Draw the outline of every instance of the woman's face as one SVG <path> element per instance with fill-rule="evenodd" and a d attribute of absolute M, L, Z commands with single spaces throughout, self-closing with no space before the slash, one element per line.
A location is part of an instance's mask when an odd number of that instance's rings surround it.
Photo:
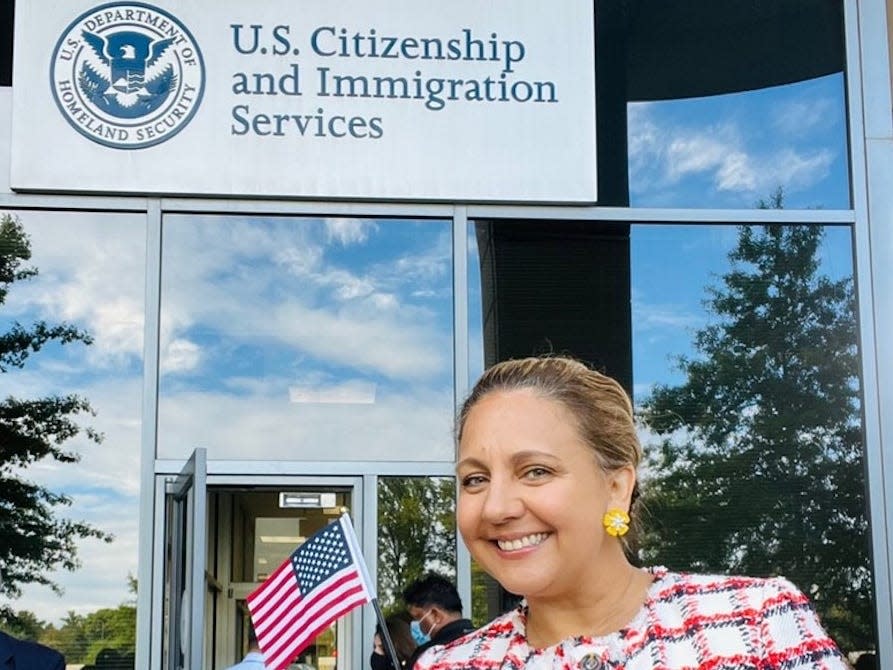
<path fill-rule="evenodd" d="M 625 560 L 619 541 L 606 535 L 600 519 L 611 506 L 626 510 L 635 477 L 632 466 L 607 474 L 598 466 L 593 451 L 583 443 L 571 414 L 562 404 L 541 397 L 531 390 L 493 391 L 480 400 L 468 414 L 459 446 L 457 474 L 461 486 L 456 510 L 460 532 L 473 557 L 508 591 L 531 598 L 573 597 L 585 581 L 597 578 L 606 561 Z"/>

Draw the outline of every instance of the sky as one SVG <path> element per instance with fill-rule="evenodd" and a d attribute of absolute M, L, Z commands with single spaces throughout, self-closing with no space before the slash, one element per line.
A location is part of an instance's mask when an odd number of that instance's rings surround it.
<path fill-rule="evenodd" d="M 159 456 L 183 459 L 194 446 L 207 446 L 212 457 L 263 457 L 309 441 L 319 445 L 313 459 L 378 459 L 425 454 L 426 460 L 451 459 L 452 376 L 450 230 L 448 221 L 402 222 L 349 219 L 305 219 L 297 227 L 288 218 L 220 218 L 179 215 L 165 220 L 165 271 L 162 296 Z M 96 339 L 91 347 L 51 348 L 30 360 L 26 368 L 3 376 L 3 392 L 24 397 L 77 391 L 90 399 L 97 413 L 90 423 L 106 436 L 102 445 L 73 441 L 82 458 L 78 466 L 40 463 L 27 476 L 73 497 L 67 517 L 91 521 L 116 535 L 112 546 L 89 540 L 80 544 L 81 570 L 52 575 L 66 590 L 62 598 L 43 588 L 28 588 L 14 607 L 32 610 L 40 618 L 57 624 L 69 609 L 82 613 L 128 601 L 127 574 L 136 574 L 144 311 L 145 223 L 138 215 L 22 212 L 40 277 L 14 289 L 0 311 L 0 332 L 12 321 L 65 320 L 86 328 Z M 848 209 L 847 159 L 842 75 L 750 93 L 662 103 L 629 105 L 630 192 L 632 207 L 750 208 L 782 185 L 788 209 Z M 737 234 L 733 226 L 634 225 L 631 235 L 635 397 L 641 400 L 653 383 L 678 381 L 671 357 L 690 352 L 692 333 L 705 322 L 704 287 L 722 275 Z M 851 274 L 849 230 L 829 227 L 822 251 L 823 268 L 835 277 Z M 476 249 L 472 249 L 470 286 L 475 286 Z M 469 337 L 478 361 L 480 336 Z"/>

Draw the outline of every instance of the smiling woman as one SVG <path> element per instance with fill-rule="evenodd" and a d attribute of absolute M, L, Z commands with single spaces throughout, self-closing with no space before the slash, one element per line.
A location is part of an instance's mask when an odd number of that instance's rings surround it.
<path fill-rule="evenodd" d="M 627 518 L 636 515 L 636 468 L 641 455 L 630 399 L 619 383 L 570 358 L 556 356 L 512 360 L 497 364 L 483 374 L 461 410 L 457 424 L 459 496 L 456 509 L 459 529 L 473 557 L 507 590 L 525 596 L 519 607 L 452 645 L 427 652 L 415 666 L 422 670 L 492 667 L 508 660 L 528 668 L 573 668 L 678 669 L 698 667 L 827 668 L 844 670 L 848 665 L 814 614 L 806 597 L 786 580 L 675 573 L 660 566 L 640 570 L 629 561 L 620 538 L 628 532 Z"/>

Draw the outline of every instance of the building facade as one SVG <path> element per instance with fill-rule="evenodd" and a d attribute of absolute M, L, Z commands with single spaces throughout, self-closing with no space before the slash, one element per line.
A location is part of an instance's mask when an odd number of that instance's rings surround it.
<path fill-rule="evenodd" d="M 403 575 L 400 550 L 391 546 L 395 503 L 417 502 L 427 567 L 451 573 L 479 619 L 505 608 L 509 599 L 479 575 L 443 514 L 452 509 L 453 413 L 481 370 L 498 360 L 544 352 L 569 352 L 620 378 L 644 413 L 658 388 L 687 384 L 693 360 L 715 360 L 726 343 L 746 348 L 723 378 L 734 389 L 754 388 L 767 372 L 753 352 L 768 350 L 821 376 L 834 371 L 846 411 L 780 416 L 774 429 L 757 420 L 764 397 L 740 403 L 724 447 L 730 456 L 747 443 L 778 473 L 740 472 L 744 493 L 730 484 L 703 498 L 730 504 L 728 530 L 696 530 L 672 553 L 657 550 L 667 535 L 644 536 L 641 558 L 770 572 L 794 570 L 848 653 L 876 649 L 883 667 L 893 664 L 889 459 L 893 458 L 893 286 L 885 269 L 893 259 L 893 98 L 891 94 L 890 3 L 876 0 L 669 3 L 659 0 L 571 3 L 561 10 L 532 2 L 421 8 L 416 3 L 289 8 L 289 3 L 75 2 L 52 18 L 33 0 L 5 3 L 0 41 L 0 212 L 17 218 L 30 237 L 38 277 L 4 303 L 0 326 L 41 319 L 74 322 L 93 334 L 91 346 L 56 350 L 8 376 L 12 396 L 77 392 L 90 399 L 103 444 L 76 439 L 80 464 L 38 466 L 33 477 L 73 498 L 72 513 L 115 534 L 112 545 L 82 544 L 82 570 L 62 577 L 67 603 L 30 588 L 14 606 L 50 619 L 71 608 L 82 613 L 124 600 L 127 573 L 138 578 L 136 668 L 223 668 L 240 658 L 246 634 L 245 596 L 304 538 L 348 508 L 384 603 L 395 602 Z M 352 613 L 320 637 L 308 659 L 319 668 L 361 668 L 368 660 L 375 621 L 371 610 Z M 737 292 L 732 272 L 799 277 L 809 291 L 771 280 L 747 333 L 734 334 L 735 310 L 754 298 Z M 645 422 L 641 430 L 646 452 L 682 438 Z M 660 462 L 648 461 L 642 482 L 676 482 Z M 772 309 L 776 302 L 805 313 L 802 333 Z M 672 511 L 655 505 L 651 527 L 659 530 Z M 701 549 L 738 540 L 725 558 Z M 776 437 L 759 442 L 746 432 L 761 427 Z M 800 242 L 811 256 L 792 267 Z M 813 323 L 829 304 L 828 323 Z M 694 423 L 686 437 L 703 439 Z"/>

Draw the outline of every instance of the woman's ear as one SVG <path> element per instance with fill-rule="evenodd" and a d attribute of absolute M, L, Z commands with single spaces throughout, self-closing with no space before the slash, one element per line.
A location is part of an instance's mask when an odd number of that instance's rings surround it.
<path fill-rule="evenodd" d="M 632 495 L 636 482 L 636 469 L 631 465 L 626 465 L 611 471 L 608 475 L 610 499 L 610 507 L 617 507 L 627 512 L 630 508 Z"/>

